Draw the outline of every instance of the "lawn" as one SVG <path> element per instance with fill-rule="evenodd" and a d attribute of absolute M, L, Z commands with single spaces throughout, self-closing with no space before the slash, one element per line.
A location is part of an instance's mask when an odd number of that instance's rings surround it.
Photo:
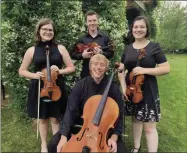
<path fill-rule="evenodd" d="M 158 77 L 159 88 L 160 92 L 161 106 L 162 117 L 161 121 L 157 124 L 159 137 L 159 147 L 158 152 L 187 152 L 187 55 L 167 55 L 168 60 L 171 66 L 171 71 L 169 75 L 163 76 Z M 36 137 L 36 130 L 32 127 L 32 123 L 28 122 L 23 119 L 19 117 L 19 113 L 13 111 L 9 105 L 1 110 L 1 119 L 2 123 L 1 128 L 1 152 L 40 152 L 40 141 Z M 125 125 L 126 127 L 126 135 L 129 135 L 125 139 L 128 150 L 129 150 L 133 147 L 131 129 L 131 117 L 127 117 Z M 143 152 L 147 152 L 146 145 L 145 136 L 143 132 L 142 142 L 141 143 Z"/>

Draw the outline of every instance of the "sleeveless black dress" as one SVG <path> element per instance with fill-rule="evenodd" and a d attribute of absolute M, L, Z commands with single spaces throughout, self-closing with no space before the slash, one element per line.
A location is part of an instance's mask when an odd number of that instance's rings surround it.
<path fill-rule="evenodd" d="M 55 44 L 52 45 L 52 42 L 40 42 L 39 44 L 35 46 L 35 48 L 33 58 L 34 70 L 35 72 L 40 71 L 44 68 L 46 68 L 46 51 L 45 49 L 46 45 L 49 45 L 50 49 L 49 58 L 50 62 L 50 66 L 55 65 L 60 69 L 62 68 L 63 64 L 62 56 L 59 51 L 57 45 Z M 58 101 L 54 102 L 45 102 L 43 98 L 40 98 L 40 111 L 39 118 L 42 119 L 46 119 L 50 117 L 53 117 L 59 119 L 64 113 L 66 108 L 67 100 L 67 95 L 66 93 L 64 79 L 62 75 L 58 75 L 58 79 L 56 81 L 57 84 L 60 88 L 62 95 L 60 99 Z M 28 95 L 28 99 L 27 108 L 28 116 L 33 118 L 37 118 L 38 108 L 38 80 L 36 79 L 32 79 L 30 82 L 29 92 Z M 43 86 L 43 82 L 41 79 L 41 89 Z"/>
<path fill-rule="evenodd" d="M 126 102 L 125 105 L 125 111 L 126 115 L 135 116 L 136 119 L 140 121 L 146 122 L 155 121 L 153 122 L 158 122 L 159 121 L 161 117 L 160 106 L 160 101 L 158 87 L 156 77 L 151 75 L 145 75 L 145 80 L 143 86 L 142 84 L 142 89 L 144 98 L 143 99 L 140 103 L 136 104 L 135 104 L 131 102 Z M 145 48 L 146 52 L 145 58 L 143 58 L 140 62 L 140 67 L 149 68 L 153 68 L 157 65 L 155 64 L 160 64 L 166 62 L 167 60 L 159 44 L 157 43 L 150 42 Z M 125 51 L 122 56 L 121 61 L 125 66 L 125 67 L 128 71 L 127 75 L 126 76 L 126 82 L 128 81 L 127 78 L 128 78 L 130 73 L 136 66 L 136 64 L 138 56 L 138 50 L 133 48 L 133 44 L 131 44 L 127 46 Z"/>

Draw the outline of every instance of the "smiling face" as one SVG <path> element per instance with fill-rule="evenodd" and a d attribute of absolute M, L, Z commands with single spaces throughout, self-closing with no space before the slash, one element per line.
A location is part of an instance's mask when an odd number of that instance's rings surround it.
<path fill-rule="evenodd" d="M 147 27 L 145 22 L 142 18 L 142 20 L 138 20 L 134 22 L 132 30 L 132 33 L 135 39 L 144 39 L 146 37 L 147 31 Z"/>
<path fill-rule="evenodd" d="M 47 25 L 43 25 L 40 29 L 39 33 L 42 41 L 49 41 L 53 39 L 54 35 L 54 30 L 52 24 L 45 24 Z"/>
<path fill-rule="evenodd" d="M 96 82 L 99 81 L 101 81 L 104 76 L 105 73 L 108 69 L 108 61 L 105 56 L 104 56 L 100 54 L 97 54 L 95 55 L 91 58 L 89 66 L 90 66 L 90 73 L 93 78 Z"/>
<path fill-rule="evenodd" d="M 86 23 L 88 28 L 88 31 L 92 31 L 92 32 L 97 30 L 98 26 L 98 18 L 96 14 L 92 15 L 88 15 L 86 19 Z"/>

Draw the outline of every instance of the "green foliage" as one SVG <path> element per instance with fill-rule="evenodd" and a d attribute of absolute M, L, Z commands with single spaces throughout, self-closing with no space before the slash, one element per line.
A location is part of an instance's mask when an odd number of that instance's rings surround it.
<path fill-rule="evenodd" d="M 154 15 L 157 20 L 159 26 L 158 29 L 159 29 L 156 37 L 156 41 L 160 43 L 164 49 L 172 52 L 176 51 L 180 49 L 187 49 L 187 45 L 186 41 L 187 35 L 187 23 L 186 25 L 187 14 L 185 10 L 187 8 L 184 8 L 180 7 L 180 4 L 176 2 L 162 2 L 162 5 L 158 8 L 155 10 Z"/>
<path fill-rule="evenodd" d="M 55 1 L 47 0 L 43 1 L 39 0 L 20 0 L 18 1 L 3 1 L 2 6 L 2 48 L 1 46 L 2 54 L 2 77 L 8 88 L 10 96 L 14 103 L 14 108 L 15 108 L 24 113 L 26 108 L 25 108 L 27 97 L 29 83 L 28 79 L 21 78 L 18 74 L 18 70 L 21 64 L 23 56 L 28 48 L 34 45 L 34 34 L 35 26 L 38 20 L 42 18 L 50 18 L 54 21 L 57 28 L 57 41 L 62 44 L 70 51 L 73 45 L 78 38 L 86 31 L 85 26 L 85 22 L 83 12 L 83 5 L 85 1 Z M 125 1 L 89 1 L 91 2 L 87 5 L 87 9 L 94 9 L 99 13 L 100 17 L 101 28 L 109 34 L 114 41 L 116 46 L 115 56 L 114 60 L 119 60 L 123 50 L 122 35 L 126 33 Z M 81 61 L 73 61 L 76 66 L 76 73 L 66 76 L 66 83 L 69 87 L 73 86 L 76 80 L 75 79 L 80 76 L 81 65 Z M 32 64 L 30 70 L 28 71 L 32 71 Z"/>
<path fill-rule="evenodd" d="M 155 19 L 153 14 L 154 8 L 155 10 L 158 5 L 159 7 L 159 1 L 153 0 L 152 4 L 150 5 L 145 5 L 146 9 L 146 10 L 145 14 L 148 19 L 150 26 L 151 38 L 155 38 L 157 31 L 157 26 L 156 17 Z"/>

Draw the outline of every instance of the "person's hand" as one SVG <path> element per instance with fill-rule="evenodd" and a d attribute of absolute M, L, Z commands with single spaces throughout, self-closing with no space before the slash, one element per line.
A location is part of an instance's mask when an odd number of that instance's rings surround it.
<path fill-rule="evenodd" d="M 100 47 L 99 45 L 98 47 L 94 47 L 94 51 L 93 49 L 94 53 L 95 54 L 102 54 L 103 52 L 101 48 Z"/>
<path fill-rule="evenodd" d="M 123 100 L 128 101 L 129 101 L 128 96 L 126 94 L 126 89 L 127 88 L 123 89 L 122 94 L 123 92 L 123 97 L 122 95 Z"/>
<path fill-rule="evenodd" d="M 117 145 L 116 140 L 115 140 L 111 138 L 113 137 L 109 138 L 108 143 L 109 149 L 110 147 L 110 152 L 117 152 Z"/>
<path fill-rule="evenodd" d="M 59 72 L 59 68 L 55 65 L 52 65 L 51 68 L 52 72 L 53 71 Z"/>
<path fill-rule="evenodd" d="M 90 48 L 88 48 L 84 50 L 82 54 L 82 57 L 86 59 L 91 58 L 93 54 L 92 52 L 88 52 L 88 49 Z"/>
<path fill-rule="evenodd" d="M 62 135 L 60 140 L 57 146 L 57 153 L 60 153 L 62 148 L 63 148 L 63 147 L 67 142 L 67 137 L 66 137 Z"/>
<path fill-rule="evenodd" d="M 38 72 L 35 73 L 34 79 L 41 79 L 39 78 L 44 77 L 44 73 L 38 71 Z"/>
<path fill-rule="evenodd" d="M 142 74 L 146 74 L 146 70 L 148 69 L 140 67 L 135 67 L 133 70 L 133 74 L 134 76 Z"/>

